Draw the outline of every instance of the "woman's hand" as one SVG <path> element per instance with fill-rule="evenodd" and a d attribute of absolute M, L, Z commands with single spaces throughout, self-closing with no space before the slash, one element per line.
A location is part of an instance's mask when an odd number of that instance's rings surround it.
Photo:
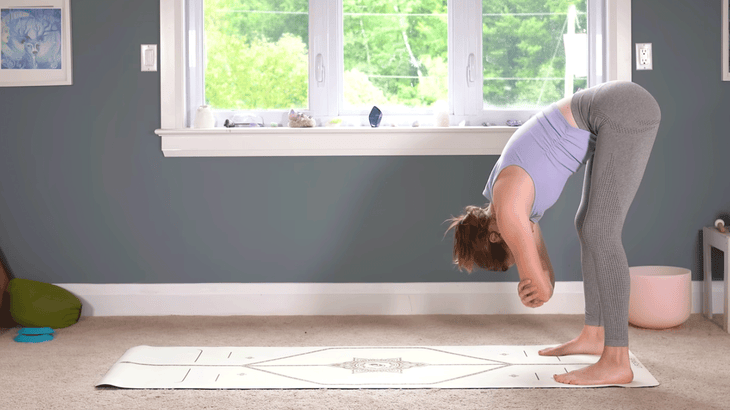
<path fill-rule="evenodd" d="M 544 303 L 544 301 L 538 298 L 538 290 L 536 285 L 533 285 L 530 279 L 526 279 L 518 283 L 518 293 L 521 300 L 524 305 L 528 307 L 534 308 L 542 306 Z"/>

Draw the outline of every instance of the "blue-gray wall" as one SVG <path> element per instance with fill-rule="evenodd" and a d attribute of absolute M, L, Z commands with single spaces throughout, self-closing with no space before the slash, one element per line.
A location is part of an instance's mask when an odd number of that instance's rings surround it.
<path fill-rule="evenodd" d="M 452 236 L 443 237 L 446 217 L 457 214 L 467 205 L 485 203 L 480 193 L 498 156 L 200 158 L 164 158 L 155 131 L 160 125 L 160 74 L 140 72 L 139 44 L 159 44 L 159 4 L 148 0 L 72 0 L 73 86 L 0 88 L 0 245 L 15 276 L 52 283 L 328 282 L 404 282 L 517 281 L 517 271 L 461 273 L 451 264 Z M 627 218 L 623 236 L 630 265 L 671 265 L 693 269 L 693 280 L 699 280 L 701 228 L 730 211 L 730 137 L 730 82 L 720 82 L 720 0 L 633 0 L 633 42 L 653 42 L 654 71 L 634 72 L 633 79 L 657 97 L 664 117 L 642 185 Z M 580 251 L 573 220 L 580 199 L 583 169 L 570 179 L 560 200 L 544 215 L 541 225 L 558 281 L 581 281 Z"/>

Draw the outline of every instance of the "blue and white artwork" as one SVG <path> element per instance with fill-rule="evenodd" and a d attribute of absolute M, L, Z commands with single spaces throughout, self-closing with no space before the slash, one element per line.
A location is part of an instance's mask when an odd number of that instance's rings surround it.
<path fill-rule="evenodd" d="M 62 28 L 61 9 L 55 8 L 37 8 L 35 9 L 0 9 L 1 46 L 0 63 L 0 69 L 24 70 L 49 69 L 62 69 Z"/>

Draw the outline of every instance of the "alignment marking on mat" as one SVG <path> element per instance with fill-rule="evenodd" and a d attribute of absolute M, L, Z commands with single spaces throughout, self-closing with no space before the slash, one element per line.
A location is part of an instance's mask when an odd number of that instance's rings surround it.
<path fill-rule="evenodd" d="M 162 364 L 144 363 L 128 361 L 121 361 L 117 363 L 131 364 L 140 366 L 159 367 L 245 367 L 255 369 L 267 367 L 275 368 L 276 367 L 329 367 L 334 364 L 299 364 L 295 365 L 283 364 L 259 365 L 254 363 L 250 364 Z M 576 362 L 574 363 L 497 363 L 489 364 L 485 363 L 481 364 L 475 363 L 451 364 L 425 364 L 423 365 L 431 367 L 466 366 L 485 366 L 489 365 L 518 366 L 536 366 L 574 365 L 579 366 L 589 364 L 584 362 Z M 374 360 L 383 361 L 386 359 L 371 359 Z"/>
<path fill-rule="evenodd" d="M 490 359 L 486 359 L 482 357 L 471 356 L 469 355 L 441 350 L 429 347 L 417 347 L 415 348 L 422 349 L 432 350 L 434 351 L 444 353 L 451 355 L 461 356 L 463 357 L 475 359 L 484 360 L 490 361 L 502 364 L 508 364 L 510 363 L 500 361 L 498 360 Z M 413 347 L 407 347 L 403 349 L 413 349 Z"/>
<path fill-rule="evenodd" d="M 291 379 L 324 386 L 340 386 L 344 385 L 351 386 L 376 386 L 380 385 L 407 386 L 417 386 L 434 385 L 465 378 L 488 372 L 502 369 L 509 366 L 503 366 L 498 368 L 490 369 L 474 373 L 434 382 L 414 383 L 405 383 L 401 382 L 397 383 L 358 383 L 354 384 L 342 383 L 322 383 L 277 373 L 257 368 L 255 369 L 263 372 Z"/>
<path fill-rule="evenodd" d="M 186 374 L 180 382 L 180 383 L 184 382 L 187 377 L 192 369 L 191 367 Z"/>
<path fill-rule="evenodd" d="M 492 359 L 484 359 L 486 358 L 472 356 L 459 353 L 450 352 L 429 347 L 328 347 L 323 349 L 305 352 L 289 356 L 281 357 L 248 364 L 249 365 L 259 365 L 262 363 L 279 360 L 287 359 L 299 356 L 322 352 L 329 350 L 341 350 L 345 349 L 350 350 L 354 350 L 358 349 L 365 350 L 383 349 L 383 350 L 406 349 L 411 350 L 418 349 L 429 350 L 456 356 L 460 356 L 468 358 L 482 360 L 495 363 L 496 364 L 505 364 L 509 365 L 510 363 Z"/>
<path fill-rule="evenodd" d="M 504 366 L 499 368 L 484 370 L 486 371 L 478 372 L 473 374 L 465 375 L 437 382 L 438 383 L 442 383 L 446 382 L 460 379 L 492 371 L 497 370 L 499 370 L 509 366 Z M 421 383 L 420 385 L 432 384 L 436 384 L 434 383 Z M 417 385 L 417 383 L 413 383 L 411 384 Z"/>
<path fill-rule="evenodd" d="M 279 367 L 333 367 L 331 366 L 339 367 L 338 364 L 297 364 L 287 365 L 284 364 L 280 365 L 239 365 L 245 367 L 250 367 L 256 369 L 266 367 L 274 368 Z M 466 366 L 477 366 L 498 365 L 496 364 L 434 364 L 418 363 L 422 366 L 437 367 L 459 366 L 457 367 Z M 372 361 L 382 362 L 386 362 L 388 359 L 369 359 Z M 505 366 L 513 365 L 515 364 L 505 364 Z M 350 361 L 345 363 L 351 363 Z M 529 365 L 534 365 L 532 364 L 526 364 Z"/>
<path fill-rule="evenodd" d="M 262 363 L 270 362 L 270 361 L 287 359 L 299 356 L 315 353 L 322 352 L 328 350 L 330 350 L 330 348 L 326 348 L 318 350 L 305 352 L 289 356 L 280 357 L 272 359 L 270 359 L 259 362 L 248 364 L 251 365 L 258 365 Z"/>

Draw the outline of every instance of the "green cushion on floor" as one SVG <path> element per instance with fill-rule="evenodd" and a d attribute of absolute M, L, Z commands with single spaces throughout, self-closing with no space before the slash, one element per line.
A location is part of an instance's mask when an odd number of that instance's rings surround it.
<path fill-rule="evenodd" d="M 51 284 L 25 279 L 10 279 L 8 290 L 10 297 L 10 312 L 14 320 L 19 324 L 25 327 L 40 327 L 63 328 L 70 326 L 78 322 L 81 312 L 82 304 L 79 299 L 70 292 L 60 287 Z"/>

